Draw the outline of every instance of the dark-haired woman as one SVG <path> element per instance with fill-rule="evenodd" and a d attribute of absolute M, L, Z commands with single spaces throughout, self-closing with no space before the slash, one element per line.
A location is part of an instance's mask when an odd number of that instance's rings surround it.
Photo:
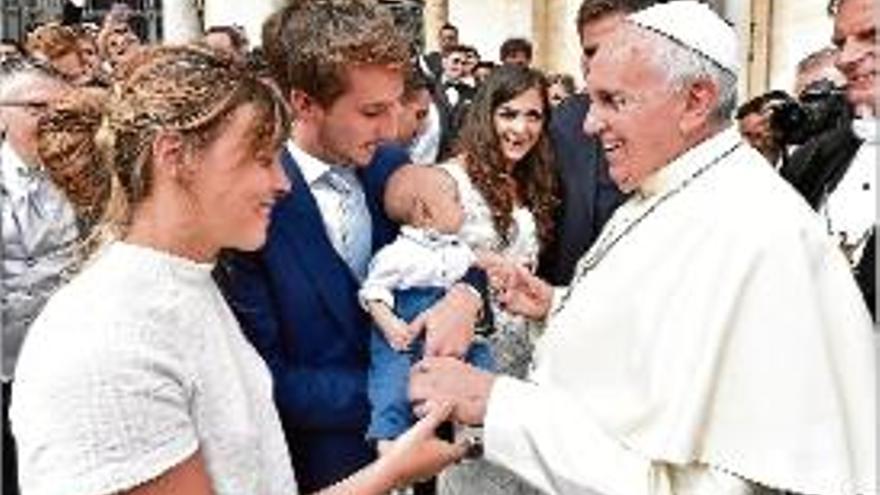
<path fill-rule="evenodd" d="M 547 134 L 549 108 L 546 80 L 540 72 L 520 66 L 504 66 L 495 70 L 480 88 L 472 104 L 459 137 L 454 158 L 442 165 L 456 180 L 466 214 L 461 236 L 475 251 L 496 253 L 500 262 L 522 264 L 534 270 L 541 248 L 549 242 L 552 231 L 557 186 Z M 532 358 L 534 325 L 523 318 L 509 314 L 492 301 L 495 332 L 489 337 L 499 372 L 522 378 L 527 372 Z M 471 493 L 509 495 L 539 493 L 507 471 L 482 461 L 473 461 L 451 467 L 440 479 L 440 492 L 449 495 Z"/>

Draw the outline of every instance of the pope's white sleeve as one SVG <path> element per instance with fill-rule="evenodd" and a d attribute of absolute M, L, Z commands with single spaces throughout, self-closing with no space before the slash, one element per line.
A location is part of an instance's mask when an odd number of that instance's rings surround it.
<path fill-rule="evenodd" d="M 652 492 L 652 467 L 650 461 L 607 435 L 577 403 L 562 392 L 546 386 L 499 376 L 492 389 L 485 422 L 485 455 L 491 461 L 509 468 L 537 487 L 550 494 L 646 495 Z"/>
<path fill-rule="evenodd" d="M 492 389 L 485 421 L 485 456 L 490 461 L 508 468 L 541 490 L 552 495 L 744 495 L 754 493 L 750 483 L 734 474 L 703 464 L 676 465 L 661 461 L 654 461 L 631 449 L 605 432 L 592 418 L 587 410 L 579 406 L 577 401 L 559 389 L 506 377 L 498 377 Z"/>

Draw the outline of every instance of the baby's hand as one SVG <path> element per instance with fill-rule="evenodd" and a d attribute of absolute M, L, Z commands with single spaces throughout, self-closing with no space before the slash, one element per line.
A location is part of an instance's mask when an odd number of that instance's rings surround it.
<path fill-rule="evenodd" d="M 383 332 L 387 341 L 392 348 L 397 351 L 400 352 L 407 350 L 414 337 L 408 325 L 403 321 L 396 317 L 395 319 L 387 322 L 383 327 Z"/>

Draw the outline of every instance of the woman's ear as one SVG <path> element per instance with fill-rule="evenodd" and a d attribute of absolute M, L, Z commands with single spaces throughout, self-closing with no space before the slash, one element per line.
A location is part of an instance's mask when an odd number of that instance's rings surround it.
<path fill-rule="evenodd" d="M 178 180 L 188 176 L 190 172 L 187 162 L 187 151 L 184 140 L 180 133 L 172 132 L 160 131 L 155 138 L 152 144 L 152 152 L 154 165 L 156 174 Z"/>

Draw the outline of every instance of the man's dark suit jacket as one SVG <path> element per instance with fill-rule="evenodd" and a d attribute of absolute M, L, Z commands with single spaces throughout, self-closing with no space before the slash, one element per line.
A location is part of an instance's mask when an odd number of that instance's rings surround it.
<path fill-rule="evenodd" d="M 341 479 L 373 460 L 375 450 L 363 439 L 369 417 L 366 387 L 370 319 L 360 308 L 356 295 L 360 284 L 330 242 L 317 204 L 295 161 L 285 150 L 282 157 L 283 166 L 291 183 L 291 190 L 273 209 L 266 245 L 256 253 L 232 253 L 224 258 L 218 279 L 247 336 L 266 361 L 273 374 L 275 398 L 300 491 L 310 493 Z M 358 171 L 372 220 L 373 251 L 393 240 L 399 229 L 384 213 L 381 202 L 385 182 L 390 174 L 409 159 L 403 151 L 395 148 L 380 148 L 370 166 Z"/>
<path fill-rule="evenodd" d="M 434 100 L 437 106 L 440 119 L 441 133 L 438 157 L 440 161 L 449 158 L 453 151 L 453 147 L 476 92 L 475 88 L 463 83 L 450 83 L 446 85 L 438 83 L 434 89 Z M 460 96 L 453 106 L 447 97 L 446 90 L 450 86 L 454 86 Z"/>
<path fill-rule="evenodd" d="M 779 173 L 794 186 L 814 209 L 819 210 L 827 197 L 836 187 L 842 179 L 852 162 L 862 142 L 852 131 L 851 125 L 847 123 L 829 131 L 808 142 L 793 153 L 787 164 Z M 864 255 L 854 270 L 855 276 L 870 311 L 876 322 L 875 261 L 876 227 L 867 242 Z"/>
<path fill-rule="evenodd" d="M 592 244 L 609 218 L 625 197 L 612 181 L 598 139 L 583 133 L 583 123 L 589 109 L 589 97 L 584 94 L 575 94 L 564 101 L 553 112 L 550 124 L 550 135 L 553 143 L 560 184 L 562 203 L 557 213 L 554 241 L 542 251 L 538 272 L 540 277 L 554 285 L 566 285 L 571 281 L 576 263 Z"/>

